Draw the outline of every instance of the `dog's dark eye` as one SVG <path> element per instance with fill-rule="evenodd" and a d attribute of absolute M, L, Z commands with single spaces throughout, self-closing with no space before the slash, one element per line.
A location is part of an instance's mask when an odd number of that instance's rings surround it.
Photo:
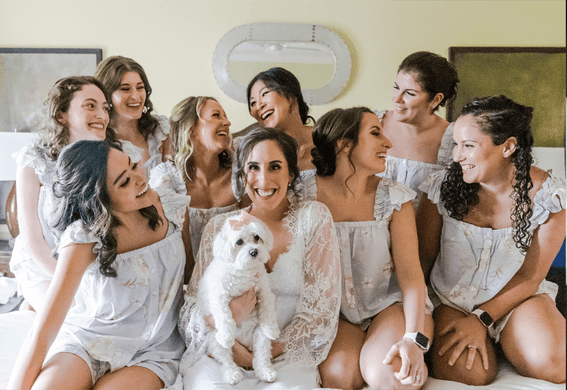
<path fill-rule="evenodd" d="M 257 235 L 256 236 L 255 234 L 254 239 L 257 243 L 260 239 L 261 238 Z"/>
<path fill-rule="evenodd" d="M 242 245 L 243 244 L 243 240 L 241 239 L 240 239 L 235 243 L 238 245 Z"/>

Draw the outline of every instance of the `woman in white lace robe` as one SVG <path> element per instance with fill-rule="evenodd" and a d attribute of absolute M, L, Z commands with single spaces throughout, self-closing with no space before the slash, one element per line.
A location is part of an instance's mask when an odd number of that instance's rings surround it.
<path fill-rule="evenodd" d="M 272 345 L 274 365 L 278 373 L 276 381 L 271 384 L 260 382 L 251 371 L 245 371 L 243 380 L 231 389 L 311 389 L 318 386 L 318 364 L 325 359 L 336 333 L 340 302 L 340 277 L 339 252 L 332 218 L 326 206 L 317 202 L 297 202 L 294 195 L 294 185 L 299 173 L 296 157 L 296 142 L 283 132 L 268 128 L 256 130 L 247 135 L 240 144 L 237 152 L 238 188 L 246 191 L 253 202 L 247 212 L 265 223 L 272 232 L 275 238 L 267 268 L 272 289 L 276 297 L 276 312 L 281 335 Z M 179 329 L 187 345 L 180 367 L 184 389 L 213 389 L 231 385 L 223 383 L 220 363 L 207 356 L 207 336 L 214 325 L 204 319 L 196 306 L 197 287 L 202 274 L 212 259 L 212 242 L 227 218 L 239 213 L 235 211 L 214 217 L 205 228 L 197 261 L 181 314 Z M 236 322 L 246 318 L 256 304 L 255 292 L 250 291 L 232 300 L 231 309 Z M 252 368 L 252 353 L 237 342 L 233 349 L 235 363 L 244 368 Z"/>
<path fill-rule="evenodd" d="M 114 144 L 104 141 L 78 141 L 64 149 L 58 160 L 53 191 L 62 206 L 53 221 L 53 228 L 61 234 L 57 268 L 46 298 L 45 309 L 38 314 L 20 352 L 10 380 L 9 389 L 90 389 L 97 385 L 115 389 L 160 389 L 173 383 L 177 376 L 178 366 L 184 347 L 176 326 L 183 297 L 183 269 L 185 257 L 181 228 L 190 197 L 167 190 L 154 191 L 148 187 L 144 166 L 134 162 Z"/>
<path fill-rule="evenodd" d="M 372 389 L 397 388 L 419 389 L 427 380 L 427 369 L 424 362 L 424 353 L 433 334 L 432 306 L 426 307 L 426 288 L 419 262 L 417 236 L 412 201 L 416 193 L 403 184 L 375 175 L 385 169 L 387 152 L 392 143 L 383 135 L 380 121 L 374 113 L 364 106 L 349 109 L 335 109 L 323 115 L 317 123 L 313 135 L 314 142 L 313 161 L 317 169 L 317 175 L 304 181 L 301 193 L 306 199 L 317 200 L 327 205 L 333 216 L 340 247 L 343 278 L 341 312 L 337 336 L 327 358 L 320 366 L 323 387 L 360 389 L 366 382 Z"/>
<path fill-rule="evenodd" d="M 417 216 L 421 257 L 426 275 L 430 273 L 431 286 L 437 296 L 435 314 L 436 330 L 432 357 L 434 377 L 475 385 L 485 385 L 492 382 L 497 375 L 496 342 L 500 345 L 505 356 L 521 375 L 558 383 L 565 383 L 566 339 L 566 321 L 555 306 L 556 285 L 544 279 L 565 238 L 565 181 L 531 165 L 533 140 L 530 126 L 533 109 L 516 103 L 503 95 L 475 99 L 465 106 L 455 125 L 454 138 L 456 144 L 453 154 L 454 162 L 447 171 L 434 173 L 420 188 L 429 195 L 423 201 Z"/>

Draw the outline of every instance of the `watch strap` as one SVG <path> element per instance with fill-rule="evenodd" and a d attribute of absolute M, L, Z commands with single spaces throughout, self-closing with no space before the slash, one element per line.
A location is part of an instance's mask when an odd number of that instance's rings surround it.
<path fill-rule="evenodd" d="M 487 328 L 491 327 L 493 325 L 494 321 L 490 314 L 483 310 L 479 308 L 472 312 L 472 314 L 476 315 L 482 324 Z"/>
<path fill-rule="evenodd" d="M 420 332 L 408 332 L 404 334 L 403 338 L 407 338 L 412 340 L 417 346 L 425 352 L 429 351 L 430 345 L 429 340 L 425 335 Z"/>

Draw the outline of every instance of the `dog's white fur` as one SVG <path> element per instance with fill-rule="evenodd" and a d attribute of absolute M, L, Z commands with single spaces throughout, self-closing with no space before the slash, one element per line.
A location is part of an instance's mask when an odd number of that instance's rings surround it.
<path fill-rule="evenodd" d="M 271 364 L 271 340 L 277 339 L 280 334 L 275 311 L 275 297 L 271 290 L 265 264 L 269 259 L 269 252 L 273 244 L 273 235 L 263 222 L 256 220 L 246 224 L 239 230 L 232 230 L 228 219 L 213 242 L 213 260 L 205 271 L 198 287 L 198 304 L 203 315 L 212 315 L 216 330 L 209 334 L 209 353 L 222 364 L 223 379 L 234 386 L 243 378 L 242 369 L 234 363 L 232 348 L 236 340 L 253 352 L 253 367 L 258 378 L 266 382 L 274 382 L 278 374 Z M 257 294 L 257 306 L 247 319 L 237 327 L 229 307 L 231 300 L 249 290 L 253 285 Z"/>

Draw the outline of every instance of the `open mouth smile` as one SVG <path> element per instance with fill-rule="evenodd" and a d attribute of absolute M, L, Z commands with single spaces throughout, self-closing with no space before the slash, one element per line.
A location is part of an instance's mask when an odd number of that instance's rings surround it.
<path fill-rule="evenodd" d="M 146 182 L 146 185 L 142 191 L 136 196 L 139 197 L 145 194 L 147 191 L 149 187 L 149 186 Z"/>
<path fill-rule="evenodd" d="M 265 120 L 274 113 L 274 110 L 272 109 L 273 110 L 269 110 L 265 112 L 261 115 L 261 119 L 264 120 Z"/>
<path fill-rule="evenodd" d="M 256 193 L 261 197 L 268 197 L 274 194 L 276 190 L 274 189 L 267 190 L 261 189 L 256 189 Z"/>

